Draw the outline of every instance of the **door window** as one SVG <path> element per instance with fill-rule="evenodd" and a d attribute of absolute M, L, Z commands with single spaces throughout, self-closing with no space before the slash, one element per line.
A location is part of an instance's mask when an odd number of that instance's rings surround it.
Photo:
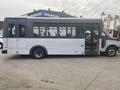
<path fill-rule="evenodd" d="M 16 35 L 16 28 L 15 24 L 9 24 L 8 27 L 8 37 L 15 37 Z"/>
<path fill-rule="evenodd" d="M 92 35 L 93 37 L 92 42 L 93 40 L 93 45 L 94 49 L 97 49 L 99 45 L 99 24 L 93 24 L 93 30 Z"/>
<path fill-rule="evenodd" d="M 86 33 L 86 39 L 89 40 L 91 39 L 91 35 L 92 25 L 90 24 L 86 24 L 85 28 L 86 30 L 85 35 Z"/>

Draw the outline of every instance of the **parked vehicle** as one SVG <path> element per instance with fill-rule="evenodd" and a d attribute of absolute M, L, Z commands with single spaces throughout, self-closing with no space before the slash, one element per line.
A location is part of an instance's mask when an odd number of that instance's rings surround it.
<path fill-rule="evenodd" d="M 2 53 L 25 55 L 30 55 L 36 58 L 41 58 L 46 56 L 47 55 L 97 55 L 104 54 L 108 56 L 115 56 L 120 50 L 120 44 L 118 40 L 110 38 L 103 30 L 103 23 L 101 19 L 86 19 L 66 18 L 46 18 L 30 17 L 24 18 L 26 17 L 16 17 L 14 18 L 6 18 L 4 21 L 3 40 L 4 38 L 4 50 L 2 50 Z"/>

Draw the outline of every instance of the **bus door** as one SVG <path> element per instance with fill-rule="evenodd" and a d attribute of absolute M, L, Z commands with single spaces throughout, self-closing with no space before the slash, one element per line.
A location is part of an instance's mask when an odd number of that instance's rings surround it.
<path fill-rule="evenodd" d="M 17 48 L 17 42 L 16 44 L 17 40 L 16 38 L 17 36 L 17 32 L 16 28 L 17 30 L 16 24 L 16 20 L 14 19 L 7 19 L 6 22 L 6 28 L 7 26 L 6 30 L 7 38 L 7 43 L 8 49 L 16 50 Z"/>
<path fill-rule="evenodd" d="M 26 28 L 27 30 L 26 26 L 27 24 L 26 23 L 26 19 L 18 19 L 16 20 L 17 26 L 17 45 L 18 53 L 20 50 L 23 51 L 26 49 L 26 37 L 25 39 L 26 35 Z"/>
<path fill-rule="evenodd" d="M 100 32 L 99 28 L 99 24 L 86 24 L 85 27 L 85 54 L 88 55 L 98 55 L 99 53 L 99 30 Z"/>

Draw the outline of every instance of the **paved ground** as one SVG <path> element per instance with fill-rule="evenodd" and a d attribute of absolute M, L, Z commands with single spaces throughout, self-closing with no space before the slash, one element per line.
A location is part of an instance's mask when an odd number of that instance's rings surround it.
<path fill-rule="evenodd" d="M 73 56 L 48 56 L 48 57 L 41 60 L 35 60 L 28 56 L 16 56 L 0 55 L 0 90 L 120 90 L 120 55 L 119 55 L 115 57 L 107 57 L 101 56 L 93 57 Z"/>

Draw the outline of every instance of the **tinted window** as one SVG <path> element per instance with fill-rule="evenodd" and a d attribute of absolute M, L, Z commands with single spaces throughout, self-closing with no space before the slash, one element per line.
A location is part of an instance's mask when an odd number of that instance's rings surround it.
<path fill-rule="evenodd" d="M 8 27 L 8 37 L 15 37 L 16 35 L 16 28 L 15 24 L 9 24 Z"/>
<path fill-rule="evenodd" d="M 48 23 L 47 26 L 47 37 L 57 37 L 58 35 L 58 24 L 54 23 Z"/>
<path fill-rule="evenodd" d="M 23 25 L 19 25 L 19 37 L 25 37 L 25 26 Z"/>
<path fill-rule="evenodd" d="M 86 24 L 85 26 L 86 32 L 85 30 L 86 38 L 87 39 L 91 39 L 91 37 L 92 31 L 91 33 L 92 28 L 92 24 Z"/>
<path fill-rule="evenodd" d="M 46 27 L 44 26 L 40 26 L 40 37 L 46 37 Z"/>
<path fill-rule="evenodd" d="M 46 32 L 46 25 L 43 23 L 34 23 L 33 26 L 33 37 L 38 38 L 38 37 L 42 37 L 42 38 L 46 37 L 47 33 Z"/>
<path fill-rule="evenodd" d="M 76 38 L 77 36 L 77 32 L 79 29 L 77 24 L 68 24 L 70 23 L 66 24 L 62 23 L 64 24 L 59 24 L 59 33 L 60 37 L 71 38 Z"/>
<path fill-rule="evenodd" d="M 66 37 L 67 35 L 66 36 L 67 28 L 65 27 L 59 27 L 59 33 L 60 37 Z"/>
<path fill-rule="evenodd" d="M 33 29 L 33 37 L 39 37 L 39 27 L 38 26 L 34 26 Z"/>
<path fill-rule="evenodd" d="M 76 27 L 72 27 L 72 37 L 76 37 Z"/>
<path fill-rule="evenodd" d="M 72 28 L 71 27 L 67 27 L 67 37 L 71 37 L 72 35 Z"/>
<path fill-rule="evenodd" d="M 56 37 L 57 35 L 57 27 L 48 27 L 47 32 L 47 36 L 50 37 Z"/>
<path fill-rule="evenodd" d="M 93 24 L 93 30 L 96 34 L 97 36 L 99 33 L 99 28 L 100 30 L 99 24 Z"/>
<path fill-rule="evenodd" d="M 84 36 L 84 30 L 85 32 L 84 28 L 84 24 L 79 24 L 77 27 L 76 36 L 80 38 L 83 38 Z"/>

